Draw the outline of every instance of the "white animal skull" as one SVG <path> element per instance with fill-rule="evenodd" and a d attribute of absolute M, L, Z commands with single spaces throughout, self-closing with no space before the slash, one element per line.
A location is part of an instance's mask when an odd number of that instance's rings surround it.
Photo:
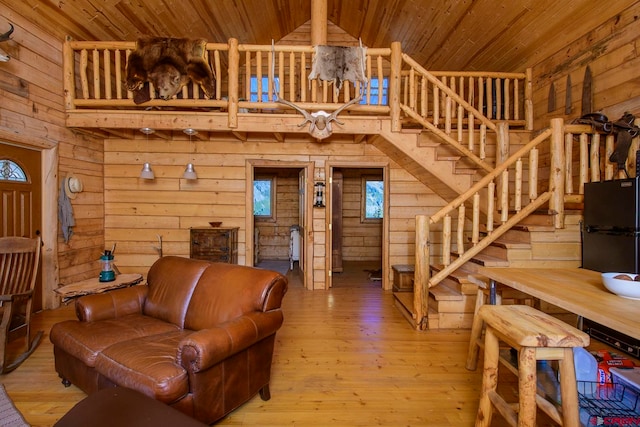
<path fill-rule="evenodd" d="M 337 120 L 337 117 L 340 112 L 351 105 L 359 103 L 362 98 L 362 96 L 355 98 L 334 111 L 330 114 L 324 111 L 320 110 L 316 112 L 310 113 L 291 102 L 281 99 L 274 93 L 274 101 L 291 107 L 303 114 L 305 120 L 297 126 L 302 127 L 308 122 L 311 124 L 308 131 L 311 135 L 319 140 L 322 140 L 332 135 L 332 122 L 334 121 L 342 125 L 345 124 Z"/>

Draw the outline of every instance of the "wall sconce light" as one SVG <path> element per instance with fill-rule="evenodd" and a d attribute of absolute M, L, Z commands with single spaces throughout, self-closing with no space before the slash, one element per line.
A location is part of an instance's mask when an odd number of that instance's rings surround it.
<path fill-rule="evenodd" d="M 142 169 L 140 173 L 140 179 L 146 179 L 153 180 L 155 177 L 154 173 L 149 162 L 145 162 Z M 146 135 L 147 146 L 149 139 L 149 135 L 155 132 L 154 130 L 148 127 L 144 127 L 139 130 Z"/>
<path fill-rule="evenodd" d="M 314 207 L 325 207 L 324 200 L 325 183 L 324 180 L 325 179 L 324 174 L 324 169 L 318 167 L 315 171 L 315 182 L 314 186 L 315 200 Z"/>
<path fill-rule="evenodd" d="M 183 178 L 189 180 L 196 180 L 198 177 L 193 165 L 193 163 L 188 163 L 183 174 Z M 192 136 L 197 134 L 198 133 L 196 129 L 191 128 L 187 128 L 182 131 L 189 136 L 189 141 L 191 146 L 191 140 Z M 192 158 L 194 157 L 193 155 Z"/>
<path fill-rule="evenodd" d="M 325 207 L 324 200 L 324 193 L 325 183 L 323 182 L 315 182 L 314 188 L 315 194 L 315 200 L 314 207 Z"/>

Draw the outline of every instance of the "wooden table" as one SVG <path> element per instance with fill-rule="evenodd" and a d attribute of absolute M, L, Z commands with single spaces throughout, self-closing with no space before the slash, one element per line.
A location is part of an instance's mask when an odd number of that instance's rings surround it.
<path fill-rule="evenodd" d="M 142 281 L 142 275 L 137 273 L 130 273 L 128 274 L 118 274 L 114 281 L 106 282 L 100 282 L 98 277 L 88 279 L 60 287 L 54 290 L 58 294 L 62 297 L 62 302 L 65 303 L 74 298 L 86 295 L 100 293 L 120 288 L 136 285 Z"/>
<path fill-rule="evenodd" d="M 627 299 L 616 295 L 607 290 L 602 283 L 601 273 L 589 270 L 577 268 L 507 268 L 481 267 L 479 273 L 489 278 L 494 289 L 497 282 L 526 293 L 588 319 L 601 324 L 633 338 L 640 339 L 640 300 Z"/>

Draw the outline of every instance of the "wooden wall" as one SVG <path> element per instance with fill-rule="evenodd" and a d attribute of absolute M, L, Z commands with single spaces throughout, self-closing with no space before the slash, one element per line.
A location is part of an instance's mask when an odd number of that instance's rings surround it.
<path fill-rule="evenodd" d="M 567 120 L 573 120 L 581 115 L 582 90 L 586 66 L 590 67 L 593 80 L 593 112 L 600 111 L 606 114 L 612 120 L 618 119 L 626 110 L 640 115 L 640 86 L 638 80 L 640 65 L 640 53 L 638 49 L 640 38 L 640 2 L 636 2 L 619 14 L 604 21 L 592 21 L 589 26 L 582 24 L 583 30 L 578 38 L 571 40 L 566 40 L 566 44 L 555 51 L 549 52 L 538 63 L 533 64 L 535 128 L 541 128 L 549 125 L 549 120 L 554 117 L 563 117 Z M 556 94 L 556 109 L 549 113 L 547 109 L 548 104 L 549 88 L 553 82 Z M 567 75 L 571 80 L 571 114 L 565 114 Z M 576 26 L 580 26 L 581 22 L 576 22 Z"/>
<path fill-rule="evenodd" d="M 246 181 L 246 169 L 251 161 L 276 161 L 284 166 L 290 163 L 311 162 L 320 168 L 332 162 L 348 163 L 354 167 L 366 163 L 390 164 L 390 225 L 392 243 L 389 252 L 390 260 L 397 264 L 412 263 L 416 213 L 433 213 L 445 203 L 375 148 L 365 143 L 307 143 L 301 142 L 267 143 L 231 140 L 197 141 L 195 151 L 183 135 L 174 135 L 172 140 L 146 139 L 140 136 L 133 139 L 109 139 L 105 141 L 105 238 L 107 246 L 117 243 L 117 264 L 122 272 L 145 272 L 158 257 L 158 235 L 162 236 L 164 255 L 189 256 L 189 227 L 206 227 L 211 220 L 222 221 L 224 226 L 239 226 L 239 264 L 246 264 L 246 217 L 252 214 L 252 207 L 246 203 L 246 192 L 250 183 Z M 310 287 L 323 290 L 326 285 L 325 276 L 326 209 L 313 209 L 313 258 L 314 280 Z M 156 177 L 153 181 L 138 179 L 141 166 L 146 160 L 151 163 Z M 180 178 L 188 160 L 194 163 L 199 179 L 194 182 Z M 292 181 L 285 186 L 292 188 L 298 184 Z"/>
<path fill-rule="evenodd" d="M 11 61 L 0 64 L 0 144 L 15 144 L 41 151 L 44 177 L 43 190 L 43 306 L 50 309 L 60 303 L 52 290 L 61 283 L 69 283 L 95 275 L 99 270 L 98 256 L 104 247 L 103 174 L 103 161 L 102 140 L 75 133 L 66 128 L 62 86 L 62 40 L 55 39 L 37 23 L 29 21 L 12 10 L 13 2 L 0 8 L 0 31 L 4 32 L 10 21 L 15 28 L 10 41 L 2 42 L 2 48 L 11 55 Z M 83 181 L 84 191 L 72 203 L 76 224 L 71 240 L 65 245 L 58 223 L 57 210 L 57 199 L 61 181 L 68 172 L 73 172 Z"/>

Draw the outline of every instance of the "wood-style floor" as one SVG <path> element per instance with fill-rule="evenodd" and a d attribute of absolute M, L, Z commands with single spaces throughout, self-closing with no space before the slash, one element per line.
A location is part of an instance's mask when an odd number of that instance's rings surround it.
<path fill-rule="evenodd" d="M 414 331 L 394 306 L 392 294 L 381 290 L 379 281 L 370 281 L 362 265 L 346 263 L 345 272 L 334 276 L 334 287 L 328 291 L 309 291 L 303 289 L 297 270 L 288 273 L 290 287 L 283 304 L 285 322 L 278 334 L 272 371 L 271 400 L 264 402 L 257 396 L 217 424 L 223 426 L 469 426 L 474 423 L 480 388 L 481 371 L 469 372 L 464 368 L 469 331 Z M 34 330 L 45 329 L 45 337 L 36 352 L 17 370 L 0 378 L 18 408 L 33 426 L 50 426 L 86 395 L 74 386 L 64 388 L 54 370 L 52 347 L 47 334 L 54 322 L 75 317 L 70 305 L 35 315 Z M 506 386 L 511 390 L 518 387 L 512 382 Z M 493 425 L 501 425 L 500 419 Z"/>

